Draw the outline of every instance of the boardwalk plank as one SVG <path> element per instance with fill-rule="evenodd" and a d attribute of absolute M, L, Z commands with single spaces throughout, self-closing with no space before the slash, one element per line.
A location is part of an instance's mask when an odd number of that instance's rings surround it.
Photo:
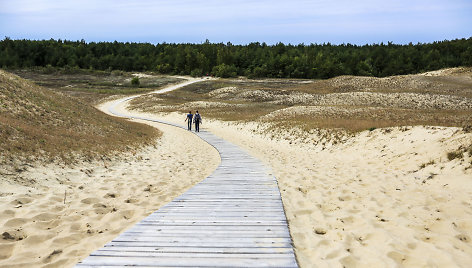
<path fill-rule="evenodd" d="M 296 261 L 277 182 L 271 171 L 264 166 L 259 160 L 249 155 L 238 147 L 203 130 L 198 135 L 218 150 L 221 157 L 221 163 L 211 175 L 186 192 L 144 219 L 80 262 L 76 267 L 126 267 L 130 266 L 149 267 L 298 267 Z M 140 117 L 132 117 L 139 119 L 179 126 L 153 119 Z M 130 100 L 134 97 L 129 97 L 116 103 Z M 115 115 L 124 116 L 110 109 Z"/>

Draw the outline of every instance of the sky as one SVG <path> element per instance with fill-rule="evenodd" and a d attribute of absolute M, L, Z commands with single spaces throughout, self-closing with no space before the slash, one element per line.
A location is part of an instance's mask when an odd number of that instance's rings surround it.
<path fill-rule="evenodd" d="M 51 39 L 84 40 L 88 42 L 110 41 L 164 43 L 202 43 L 207 39 L 213 43 L 247 44 L 253 42 L 304 44 L 316 43 L 320 44 L 329 42 L 335 44 L 349 43 L 358 45 L 391 42 L 399 44 L 416 43 L 423 43 L 472 37 L 472 0 L 311 0 L 205 0 L 9 0 L 0 0 L 0 39 L 7 37 L 14 39 Z"/>

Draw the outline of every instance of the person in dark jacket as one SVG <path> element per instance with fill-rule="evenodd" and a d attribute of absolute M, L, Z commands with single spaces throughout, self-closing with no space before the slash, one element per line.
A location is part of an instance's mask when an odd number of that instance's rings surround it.
<path fill-rule="evenodd" d="M 195 130 L 197 132 L 199 132 L 199 126 L 202 122 L 202 120 L 201 116 L 197 110 L 194 116 Z"/>
<path fill-rule="evenodd" d="M 193 117 L 193 115 L 191 111 L 190 110 L 186 117 L 185 121 L 188 121 L 188 130 L 191 130 L 192 123 Z"/>

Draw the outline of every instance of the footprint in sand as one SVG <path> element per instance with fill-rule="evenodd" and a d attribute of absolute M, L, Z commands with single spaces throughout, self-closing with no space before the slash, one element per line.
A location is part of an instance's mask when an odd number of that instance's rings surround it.
<path fill-rule="evenodd" d="M 103 197 L 106 198 L 116 198 L 118 195 L 115 193 L 108 193 Z"/>
<path fill-rule="evenodd" d="M 343 266 L 344 267 L 359 267 L 359 262 L 355 257 L 351 256 L 348 256 L 341 259 L 340 258 L 340 262 Z"/>
<path fill-rule="evenodd" d="M 40 213 L 42 214 L 38 214 L 32 218 L 32 220 L 37 221 L 50 221 L 59 217 L 57 214 L 47 213 Z"/>
<path fill-rule="evenodd" d="M 91 198 L 86 198 L 81 200 L 81 203 L 88 204 L 94 204 L 99 202 L 100 200 L 100 199 L 93 197 L 89 197 Z"/>
<path fill-rule="evenodd" d="M 130 219 L 134 216 L 135 212 L 134 210 L 123 210 L 125 211 L 121 211 L 119 214 L 119 215 L 128 220 L 129 219 Z"/>
<path fill-rule="evenodd" d="M 132 203 L 136 203 L 140 200 L 133 198 L 128 198 L 130 199 L 126 199 L 125 202 L 125 203 L 129 203 L 134 204 Z"/>
<path fill-rule="evenodd" d="M 31 203 L 33 200 L 33 199 L 26 197 L 19 197 L 9 203 L 16 206 L 18 205 L 22 205 Z"/>
<path fill-rule="evenodd" d="M 326 247 L 331 245 L 331 242 L 328 240 L 324 239 L 320 241 L 317 245 L 317 247 L 325 246 Z"/>
<path fill-rule="evenodd" d="M 17 244 L 11 243 L 7 243 L 9 244 L 0 244 L 0 260 L 2 260 L 10 258 L 12 256 L 14 249 L 16 245 Z"/>
<path fill-rule="evenodd" d="M 81 232 L 83 229 L 81 224 L 79 223 L 72 223 L 70 226 L 69 230 L 72 232 Z"/>
<path fill-rule="evenodd" d="M 32 245 L 43 244 L 44 242 L 49 240 L 55 237 L 57 235 L 53 234 L 48 234 L 46 235 L 34 235 L 30 236 L 25 239 L 25 243 L 28 245 Z"/>
<path fill-rule="evenodd" d="M 59 202 L 63 202 L 64 200 L 64 194 L 57 194 L 53 196 L 49 199 L 52 201 Z"/>
<path fill-rule="evenodd" d="M 93 208 L 107 208 L 107 205 L 106 205 L 102 203 L 97 203 L 93 205 Z"/>
<path fill-rule="evenodd" d="M 81 215 L 77 214 L 78 215 L 74 215 L 66 216 L 62 217 L 63 220 L 69 222 L 75 222 L 80 221 L 83 217 Z"/>
<path fill-rule="evenodd" d="M 340 250 L 337 250 L 333 251 L 326 255 L 326 259 L 332 259 L 338 257 L 340 254 Z M 345 267 L 352 267 L 352 265 L 348 265 Z"/>
<path fill-rule="evenodd" d="M 304 210 L 298 210 L 294 213 L 297 215 L 309 215 L 313 213 L 315 211 L 308 209 Z"/>
<path fill-rule="evenodd" d="M 54 246 L 58 245 L 56 246 L 69 245 L 79 243 L 81 242 L 84 236 L 84 234 L 72 234 L 65 236 L 56 238 L 52 241 L 53 245 Z"/>
<path fill-rule="evenodd" d="M 63 251 L 61 249 L 57 249 L 53 251 L 43 260 L 43 263 L 50 263 L 54 260 L 57 259 L 58 256 L 62 254 Z"/>
<path fill-rule="evenodd" d="M 406 260 L 406 256 L 396 251 L 391 251 L 386 255 L 390 258 L 394 260 L 397 264 L 401 266 L 402 262 L 404 262 Z"/>
<path fill-rule="evenodd" d="M 349 195 L 343 195 L 345 196 L 340 196 L 339 195 L 338 200 L 343 202 L 344 201 L 348 201 L 352 199 L 353 198 Z"/>
<path fill-rule="evenodd" d="M 345 224 L 353 224 L 355 220 L 353 216 L 350 216 L 342 218 L 342 222 Z"/>
<path fill-rule="evenodd" d="M 29 222 L 29 219 L 23 218 L 15 218 L 8 221 L 3 225 L 6 227 L 20 227 Z"/>
<path fill-rule="evenodd" d="M 12 210 L 5 210 L 1 213 L 0 214 L 0 219 L 6 218 L 5 219 L 11 218 L 15 216 L 16 212 Z"/>
<path fill-rule="evenodd" d="M 107 207 L 106 205 L 102 204 L 95 204 L 93 207 L 95 208 L 94 211 L 96 214 L 100 214 L 101 215 L 106 214 L 117 211 L 117 209 L 115 208 Z"/>
<path fill-rule="evenodd" d="M 47 221 L 42 221 L 36 222 L 37 229 L 38 228 L 39 228 L 43 230 L 48 230 L 53 229 L 57 227 L 61 224 L 62 224 L 62 219 L 57 218 L 59 219 L 55 220 Z"/>

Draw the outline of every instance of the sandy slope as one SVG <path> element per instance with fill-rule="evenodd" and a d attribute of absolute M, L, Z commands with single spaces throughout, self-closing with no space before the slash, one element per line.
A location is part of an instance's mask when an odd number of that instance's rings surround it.
<path fill-rule="evenodd" d="M 80 163 L 72 167 L 53 164 L 44 167 L 36 166 L 30 167 L 22 174 L 24 178 L 29 178 L 28 184 L 11 181 L 6 177 L 2 178 L 2 185 L 0 192 L 0 267 L 70 267 L 135 223 L 170 201 L 213 172 L 220 160 L 217 152 L 214 148 L 187 131 L 168 126 L 153 124 L 163 132 L 161 139 L 156 141 L 156 145 L 139 150 L 133 150 L 125 157 L 121 156 L 92 163 Z"/>
<path fill-rule="evenodd" d="M 315 145 L 304 143 L 292 133 L 282 133 L 280 140 L 257 134 L 258 124 L 235 124 L 204 120 L 204 128 L 244 148 L 270 165 L 278 179 L 299 263 L 304 267 L 469 267 L 472 260 L 472 157 L 466 153 L 463 159 L 447 160 L 447 152 L 456 150 L 462 145 L 472 145 L 472 135 L 457 128 L 435 127 L 405 127 L 365 131 L 340 144 L 333 145 L 328 143 Z M 181 122 L 185 115 L 174 113 L 169 115 L 160 115 L 169 121 Z"/>

